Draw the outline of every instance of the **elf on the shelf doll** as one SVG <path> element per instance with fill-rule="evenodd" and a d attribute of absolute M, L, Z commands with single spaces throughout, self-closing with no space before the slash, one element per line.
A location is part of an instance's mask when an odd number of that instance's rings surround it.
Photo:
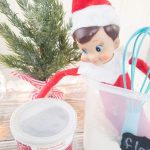
<path fill-rule="evenodd" d="M 80 66 L 76 68 L 73 68 L 62 71 L 58 71 L 51 79 L 43 88 L 37 97 L 38 98 L 43 97 L 49 92 L 51 88 L 61 80 L 64 76 L 71 75 L 75 76 L 80 74 L 88 77 L 97 81 L 116 86 L 120 87 L 124 87 L 123 83 L 122 70 L 122 65 L 121 67 L 122 59 L 122 55 L 116 50 L 119 46 L 119 24 L 118 17 L 115 12 L 114 8 L 112 7 L 110 2 L 107 0 L 73 0 L 72 5 L 72 18 L 73 24 L 72 35 L 74 39 L 77 43 L 82 52 L 81 61 Z M 141 70 L 141 71 L 146 74 L 149 68 L 145 62 L 140 59 L 138 59 L 136 64 L 137 68 Z M 127 72 L 126 73 L 127 88 L 130 89 L 130 78 Z M 129 61 L 130 65 L 132 61 L 131 58 Z"/>

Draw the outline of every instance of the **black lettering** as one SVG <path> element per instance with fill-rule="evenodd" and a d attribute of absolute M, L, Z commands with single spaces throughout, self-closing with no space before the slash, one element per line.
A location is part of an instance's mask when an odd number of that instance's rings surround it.
<path fill-rule="evenodd" d="M 144 137 L 137 136 L 130 133 L 125 133 L 122 135 L 121 144 L 120 146 L 122 150 L 150 150 L 150 139 L 147 139 L 149 138 L 142 136 Z"/>

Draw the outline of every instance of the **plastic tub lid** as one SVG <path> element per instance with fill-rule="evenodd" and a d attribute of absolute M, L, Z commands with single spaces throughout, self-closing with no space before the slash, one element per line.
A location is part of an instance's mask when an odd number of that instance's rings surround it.
<path fill-rule="evenodd" d="M 33 145 L 53 144 L 59 141 L 74 135 L 77 119 L 76 113 L 72 107 L 72 106 L 61 100 L 51 99 L 37 99 L 24 104 L 17 108 L 16 110 L 12 115 L 10 121 L 10 125 L 11 131 L 15 139 L 24 144 L 26 144 L 30 146 Z"/>

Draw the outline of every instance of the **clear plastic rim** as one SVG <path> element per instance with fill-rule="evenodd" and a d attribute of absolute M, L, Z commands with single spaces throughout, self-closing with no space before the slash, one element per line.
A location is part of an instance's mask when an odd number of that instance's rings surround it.
<path fill-rule="evenodd" d="M 75 111 L 72 106 L 68 104 L 68 103 L 61 100 L 48 98 L 40 99 L 33 100 L 22 105 L 17 108 L 13 113 L 10 119 L 10 127 L 12 134 L 16 140 L 24 144 L 31 145 L 36 145 L 51 144 L 56 143 L 59 141 L 65 140 L 67 138 L 71 136 L 73 137 L 74 132 L 75 132 L 77 121 L 77 116 Z M 24 111 L 28 109 L 32 109 L 31 105 L 35 104 L 40 105 L 38 104 L 43 103 L 57 105 L 63 108 L 68 112 L 69 120 L 68 124 L 64 130 L 63 130 L 59 133 L 53 136 L 47 137 L 38 137 L 32 136 L 22 131 L 18 124 L 18 120 L 19 121 L 17 117 L 21 115 Z"/>

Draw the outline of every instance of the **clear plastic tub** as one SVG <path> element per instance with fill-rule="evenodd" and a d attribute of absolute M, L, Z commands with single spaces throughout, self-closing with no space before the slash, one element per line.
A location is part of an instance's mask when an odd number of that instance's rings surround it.
<path fill-rule="evenodd" d="M 145 95 L 129 90 L 109 85 L 91 81 L 88 81 L 87 95 L 86 99 L 85 114 L 85 123 L 84 146 L 85 150 L 97 150 L 101 149 L 110 150 L 120 150 L 120 142 L 122 133 L 129 132 L 139 136 L 145 136 L 150 139 L 150 102 L 149 104 L 150 98 L 150 94 Z"/>
<path fill-rule="evenodd" d="M 20 106 L 13 114 L 10 120 L 10 125 L 11 131 L 14 137 L 17 142 L 17 149 L 20 150 L 71 150 L 72 148 L 71 143 L 72 145 L 73 136 L 76 128 L 77 118 L 76 114 L 74 110 L 70 105 L 63 101 L 59 100 L 52 99 L 48 99 L 44 98 L 46 99 L 34 100 Z"/>

